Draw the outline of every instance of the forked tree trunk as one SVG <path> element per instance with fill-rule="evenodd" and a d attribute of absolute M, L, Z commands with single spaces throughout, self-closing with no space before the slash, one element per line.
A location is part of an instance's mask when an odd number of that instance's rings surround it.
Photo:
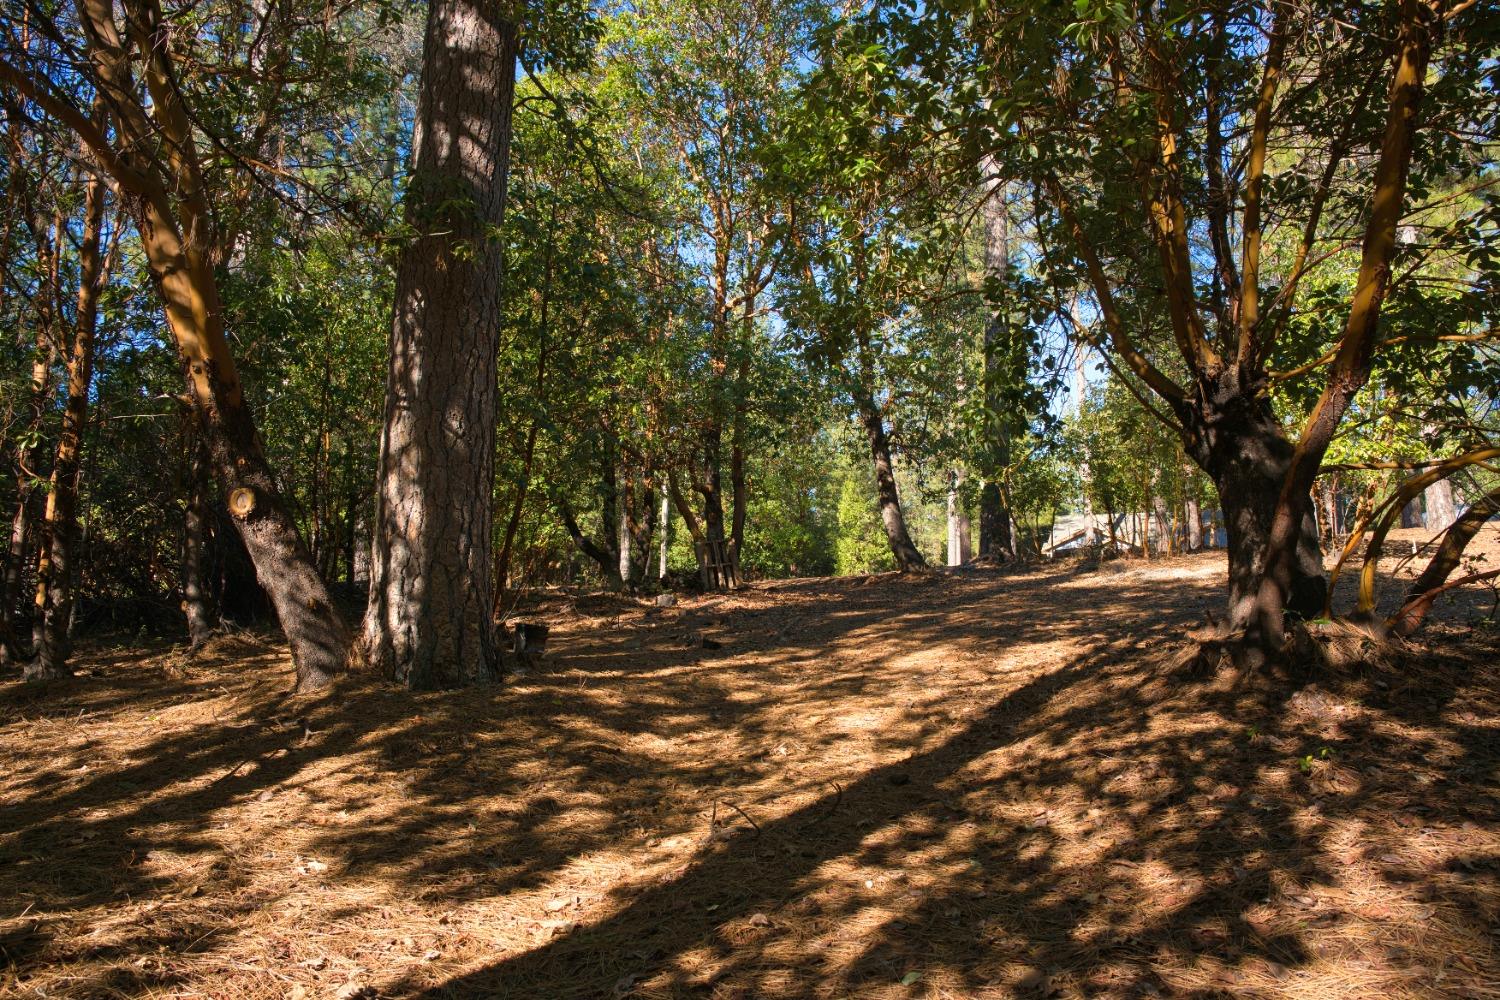
<path fill-rule="evenodd" d="M 1433 40 L 1441 25 L 1435 6 L 1407 0 L 1397 6 L 1396 52 L 1385 131 L 1375 171 L 1370 208 L 1350 310 L 1323 391 L 1307 417 L 1286 468 L 1267 537 L 1257 595 L 1252 605 L 1232 604 L 1231 625 L 1256 638 L 1257 656 L 1281 651 L 1286 633 L 1284 611 L 1299 610 L 1309 595 L 1305 548 L 1309 527 L 1313 525 L 1310 492 L 1323 459 L 1352 400 L 1369 379 L 1383 306 L 1390 284 L 1397 229 L 1405 204 L 1416 128 Z M 1327 587 L 1319 572 L 1319 591 Z"/>
<path fill-rule="evenodd" d="M 1294 449 L 1264 397 L 1235 383 L 1232 367 L 1217 385 L 1212 385 L 1213 397 L 1200 400 L 1190 413 L 1193 419 L 1185 429 L 1189 454 L 1215 483 L 1224 513 L 1229 567 L 1229 610 L 1232 619 L 1253 609 L 1265 569 L 1266 549 L 1273 519 Z M 1317 616 L 1323 611 L 1327 589 L 1316 523 L 1309 503 L 1305 506 L 1292 565 L 1293 579 L 1286 604 L 1287 609 L 1308 620 Z"/>
<path fill-rule="evenodd" d="M 502 254 L 496 235 L 505 205 L 518 27 L 509 6 L 472 0 L 435 0 L 428 9 L 406 218 L 415 232 L 399 256 L 379 468 L 370 596 L 361 645 L 365 660 L 381 673 L 416 690 L 491 681 L 500 675 L 500 657 L 493 617 L 491 533 Z"/>
<path fill-rule="evenodd" d="M 27 679 L 52 680 L 71 674 L 69 632 L 74 601 L 73 562 L 78 532 L 77 508 L 84 435 L 87 424 L 95 348 L 99 298 L 109 270 L 101 243 L 105 210 L 105 184 L 98 175 L 92 175 L 86 186 L 82 235 L 79 245 L 79 284 L 72 340 L 67 357 L 67 392 L 43 524 L 43 549 L 38 571 L 35 617 L 35 658 L 25 669 Z"/>

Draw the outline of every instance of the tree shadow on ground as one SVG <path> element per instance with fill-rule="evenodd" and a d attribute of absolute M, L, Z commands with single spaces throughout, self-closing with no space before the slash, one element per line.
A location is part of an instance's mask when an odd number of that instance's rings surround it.
<path fill-rule="evenodd" d="M 362 979 L 390 995 L 560 997 L 610 996 L 1281 995 L 1354 980 L 1365 994 L 1473 995 L 1493 978 L 1497 809 L 1493 796 L 1495 671 L 1475 639 L 1386 668 L 1280 679 L 1188 678 L 1169 673 L 1159 652 L 1219 598 L 1214 571 L 1075 574 L 1061 566 L 1022 575 L 983 573 L 901 580 L 803 582 L 663 613 L 628 604 L 563 625 L 558 660 L 514 687 L 416 696 L 358 677 L 315 700 L 282 697 L 283 680 L 240 650 L 195 664 L 179 681 L 136 663 L 37 697 L 6 689 L 5 819 L 0 886 L 17 892 L 0 925 L 11 985 L 45 985 L 53 995 L 134 994 L 229 976 L 249 990 Z"/>

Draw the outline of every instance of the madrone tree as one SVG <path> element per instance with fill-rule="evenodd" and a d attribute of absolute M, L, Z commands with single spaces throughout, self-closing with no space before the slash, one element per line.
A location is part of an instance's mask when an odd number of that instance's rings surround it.
<path fill-rule="evenodd" d="M 1474 160 L 1492 114 L 1485 84 L 1496 28 L 1491 5 L 1440 0 L 1396 0 L 1379 4 L 1288 2 L 998 4 L 958 1 L 869 18 L 856 42 L 882 54 L 885 88 L 908 91 L 926 137 L 951 149 L 957 173 L 989 158 L 999 176 L 1028 190 L 1035 206 L 1035 249 L 1058 294 L 1082 289 L 1103 333 L 1095 346 L 1125 375 L 1218 487 L 1229 538 L 1229 624 L 1262 646 L 1280 647 L 1287 608 L 1307 618 L 1322 612 L 1326 587 L 1309 491 L 1326 449 L 1382 351 L 1381 316 L 1393 300 L 1419 300 L 1412 278 L 1429 248 L 1398 246 L 1398 229 L 1423 213 L 1435 182 Z M 1278 368 L 1324 381 L 1305 409 L 1283 420 L 1271 406 Z M 1357 257 L 1340 298 L 1302 301 L 1309 272 Z M 1448 241 L 1474 240 L 1477 227 L 1451 226 Z"/>
<path fill-rule="evenodd" d="M 217 481 L 289 643 L 301 689 L 319 688 L 344 663 L 348 632 L 305 546 L 265 454 L 229 342 L 219 281 L 246 231 L 250 205 L 260 200 L 306 204 L 320 195 L 305 179 L 295 133 L 319 134 L 350 91 L 375 79 L 344 31 L 374 22 L 298 5 L 188 5 L 166 8 L 157 0 L 78 0 L 55 6 L 28 5 L 0 39 L 0 81 L 19 93 L 36 120 L 71 131 L 81 145 L 78 168 L 107 177 L 134 228 L 188 380 L 185 400 L 201 427 Z"/>

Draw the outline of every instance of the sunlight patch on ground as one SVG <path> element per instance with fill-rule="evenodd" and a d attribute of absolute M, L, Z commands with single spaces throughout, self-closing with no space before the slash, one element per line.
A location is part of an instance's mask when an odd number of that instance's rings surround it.
<path fill-rule="evenodd" d="M 347 677 L 327 699 L 288 699 L 276 648 L 242 638 L 184 669 L 162 654 L 144 664 L 93 651 L 94 675 L 43 697 L 11 685 L 0 738 L 0 786 L 8 821 L 0 835 L 0 993 L 60 996 L 331 997 L 352 984 L 402 996 L 632 997 L 887 998 L 1174 995 L 1494 997 L 1500 819 L 1492 793 L 1497 766 L 1496 653 L 1477 632 L 1416 648 L 1400 670 L 1329 676 L 1299 687 L 1170 677 L 1145 652 L 1175 641 L 1219 592 L 1217 555 L 1112 576 L 1057 566 L 1034 571 L 955 574 L 924 583 L 818 581 L 697 600 L 665 613 L 615 600 L 611 628 L 575 611 L 540 611 L 558 647 L 524 682 L 494 691 L 411 696 L 368 677 Z"/>

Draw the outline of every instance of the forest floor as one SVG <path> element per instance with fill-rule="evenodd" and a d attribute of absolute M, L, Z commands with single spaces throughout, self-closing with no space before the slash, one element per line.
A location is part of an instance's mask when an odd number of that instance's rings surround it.
<path fill-rule="evenodd" d="M 1165 665 L 1184 632 L 1222 604 L 1223 554 L 1173 559 L 759 584 L 734 595 L 685 598 L 671 610 L 615 595 L 554 595 L 532 611 L 555 629 L 546 660 L 497 689 L 414 695 L 364 676 L 348 676 L 319 698 L 290 697 L 285 650 L 267 634 L 226 634 L 204 651 L 85 647 L 80 678 L 37 692 L 7 677 L 0 697 L 0 995 L 23 997 L 913 997 L 1500 997 L 1500 643 L 1487 590 L 1446 602 L 1418 644 L 1365 665 L 1286 678 L 1186 677 Z M 1482 545 L 1500 557 L 1500 531 Z"/>

